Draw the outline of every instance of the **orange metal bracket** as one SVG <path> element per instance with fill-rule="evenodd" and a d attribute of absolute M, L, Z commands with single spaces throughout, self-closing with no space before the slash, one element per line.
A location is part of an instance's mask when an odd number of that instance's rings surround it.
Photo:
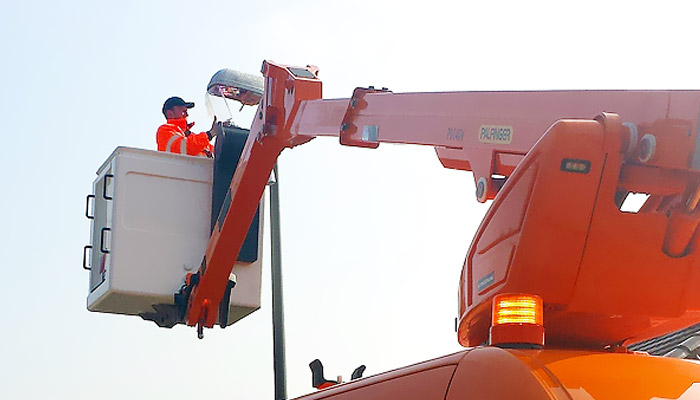
<path fill-rule="evenodd" d="M 364 125 L 360 140 L 357 139 L 358 133 L 358 128 L 354 120 L 356 115 L 362 110 L 366 109 L 368 104 L 365 98 L 366 94 L 375 93 L 390 92 L 385 88 L 378 90 L 371 86 L 368 88 L 356 88 L 348 104 L 348 107 L 340 127 L 340 144 L 345 145 L 372 148 L 376 148 L 379 146 L 378 135 L 378 125 Z"/>

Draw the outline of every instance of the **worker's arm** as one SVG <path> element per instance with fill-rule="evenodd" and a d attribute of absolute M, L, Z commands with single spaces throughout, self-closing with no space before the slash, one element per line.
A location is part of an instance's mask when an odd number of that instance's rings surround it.
<path fill-rule="evenodd" d="M 210 135 L 206 131 L 201 133 L 195 134 L 193 133 L 186 137 L 181 139 L 186 142 L 186 155 L 198 155 L 204 151 L 210 149 Z"/>

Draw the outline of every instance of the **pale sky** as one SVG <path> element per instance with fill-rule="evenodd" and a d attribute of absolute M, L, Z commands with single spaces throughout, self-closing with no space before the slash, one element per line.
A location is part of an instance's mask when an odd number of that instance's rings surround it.
<path fill-rule="evenodd" d="M 4 152 L 0 160 L 0 252 L 2 259 L 0 354 L 0 399 L 172 399 L 205 398 L 272 399 L 273 391 L 268 257 L 264 266 L 263 309 L 225 330 L 209 330 L 201 342 L 192 328 L 161 329 L 139 318 L 87 312 L 88 273 L 81 268 L 81 249 L 89 240 L 89 222 L 83 217 L 84 201 L 100 164 L 119 145 L 155 149 L 155 130 L 162 121 L 160 110 L 164 99 L 175 94 L 197 104 L 190 117 L 202 131 L 210 125 L 203 102 L 207 81 L 221 67 L 258 74 L 263 58 L 289 64 L 319 66 L 325 98 L 349 97 L 356 86 L 385 86 L 396 92 L 465 90 L 610 89 L 699 89 L 697 9 L 692 2 L 442 1 L 265 2 L 237 1 L 119 1 L 3 1 L 0 14 L 0 98 Z M 459 273 L 470 241 L 487 207 L 476 203 L 471 173 L 442 169 L 431 148 L 383 145 L 376 150 L 341 147 L 335 139 L 321 139 L 285 152 L 280 159 L 288 382 L 290 398 L 313 391 L 308 363 L 320 357 L 329 377 L 349 374 L 362 363 L 370 375 L 460 350 L 454 331 Z"/>

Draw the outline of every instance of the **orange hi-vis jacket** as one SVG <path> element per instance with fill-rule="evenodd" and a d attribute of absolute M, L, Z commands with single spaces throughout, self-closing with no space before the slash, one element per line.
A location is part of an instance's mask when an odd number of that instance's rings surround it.
<path fill-rule="evenodd" d="M 156 137 L 158 150 L 178 154 L 184 154 L 194 156 L 203 156 L 210 157 L 213 152 L 213 147 L 210 142 L 208 134 L 204 132 L 196 134 L 195 133 L 185 134 L 188 131 L 187 118 L 179 118 L 177 119 L 167 119 L 167 123 L 162 125 L 158 128 Z"/>

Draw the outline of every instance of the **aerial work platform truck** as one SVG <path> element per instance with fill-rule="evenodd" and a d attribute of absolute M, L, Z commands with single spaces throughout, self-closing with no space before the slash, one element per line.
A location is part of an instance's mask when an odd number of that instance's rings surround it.
<path fill-rule="evenodd" d="M 700 229 L 700 91 L 581 91 L 394 93 L 385 88 L 356 88 L 349 99 L 323 99 L 317 67 L 293 67 L 265 61 L 262 68 L 264 86 L 252 126 L 240 149 L 221 207 L 213 210 L 213 229 L 201 231 L 192 259 L 174 253 L 166 264 L 179 270 L 164 294 L 137 301 L 143 308 L 131 313 L 131 303 L 116 296 L 108 309 L 100 309 L 88 298 L 93 310 L 142 315 L 165 326 L 179 323 L 197 327 L 200 333 L 216 324 L 225 326 L 260 306 L 235 300 L 257 288 L 259 297 L 259 269 L 254 270 L 256 279 L 230 280 L 261 260 L 260 245 L 254 261 L 241 260 L 251 229 L 259 225 L 260 200 L 280 152 L 322 136 L 338 137 L 341 145 L 376 149 L 382 142 L 433 146 L 443 167 L 473 172 L 477 202 L 493 201 L 468 249 L 459 283 L 458 340 L 467 350 L 434 360 L 341 384 L 316 376 L 314 386 L 323 389 L 303 399 L 571 399 L 700 399 L 700 363 L 680 358 L 695 358 L 692 327 L 700 323 Z M 90 297 L 98 297 L 103 250 L 115 251 L 121 243 L 114 230 L 114 223 L 143 233 L 148 214 L 140 210 L 132 219 L 118 219 L 120 203 L 129 201 L 129 195 L 111 191 L 95 181 L 95 197 L 103 190 L 115 205 L 113 215 L 104 217 L 95 202 Z M 656 356 L 660 338 L 683 331 L 682 344 Z M 196 189 L 211 194 L 204 165 L 201 175 L 184 177 Z M 183 165 L 201 163 L 187 156 L 161 155 Z M 107 231 L 95 228 L 98 220 L 112 221 Z"/>

